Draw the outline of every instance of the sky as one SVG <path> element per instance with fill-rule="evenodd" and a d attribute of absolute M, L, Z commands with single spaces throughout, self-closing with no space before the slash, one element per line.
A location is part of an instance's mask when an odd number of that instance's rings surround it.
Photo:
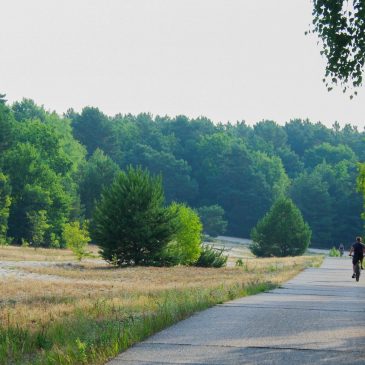
<path fill-rule="evenodd" d="M 10 103 L 25 97 L 30 98 L 47 109 L 62 113 L 71 107 L 78 111 L 87 106 L 96 106 L 108 115 L 147 112 L 157 115 L 186 115 L 192 118 L 205 116 L 218 123 L 242 121 L 252 124 L 264 119 L 270 119 L 282 124 L 294 118 L 308 118 L 313 122 L 320 121 L 330 127 L 337 120 L 342 126 L 348 122 L 363 130 L 365 123 L 365 89 L 360 89 L 357 97 L 352 100 L 340 90 L 327 91 L 322 81 L 324 73 L 325 61 L 320 55 L 320 49 L 314 36 L 305 36 L 311 21 L 311 0 L 55 0 L 0 0 L 0 93 L 6 93 Z"/>

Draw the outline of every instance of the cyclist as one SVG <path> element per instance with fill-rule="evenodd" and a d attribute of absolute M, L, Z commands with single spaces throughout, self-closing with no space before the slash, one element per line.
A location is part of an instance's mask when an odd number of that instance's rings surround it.
<path fill-rule="evenodd" d="M 362 244 L 361 239 L 362 241 L 361 237 L 356 237 L 356 241 L 351 247 L 349 254 L 351 256 L 352 254 L 353 258 L 352 260 L 353 266 L 353 273 L 352 278 L 355 278 L 355 266 L 360 259 L 361 263 L 361 269 L 363 269 L 363 258 L 365 250 L 365 246 Z"/>

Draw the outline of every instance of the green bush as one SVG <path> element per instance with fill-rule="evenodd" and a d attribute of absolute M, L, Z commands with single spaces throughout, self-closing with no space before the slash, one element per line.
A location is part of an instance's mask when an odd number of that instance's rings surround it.
<path fill-rule="evenodd" d="M 169 242 L 164 251 L 164 259 L 166 263 L 188 265 L 194 264 L 199 258 L 201 250 L 201 245 L 202 225 L 199 217 L 195 211 L 184 204 L 172 203 L 168 208 L 174 216 L 176 216 L 175 220 L 176 232 L 173 236 L 172 240 Z"/>
<path fill-rule="evenodd" d="M 68 223 L 64 225 L 62 234 L 62 238 L 69 250 L 70 248 L 80 262 L 84 257 L 91 255 L 86 251 L 87 246 L 90 241 L 89 233 L 87 228 L 86 221 L 81 227 L 79 221 Z"/>
<path fill-rule="evenodd" d="M 202 267 L 212 267 L 217 268 L 225 266 L 228 259 L 228 256 L 224 255 L 224 248 L 220 249 L 214 247 L 209 245 L 204 245 L 202 248 L 201 253 L 196 263 L 195 262 L 195 266 Z"/>
<path fill-rule="evenodd" d="M 256 227 L 252 230 L 251 235 L 253 242 L 250 246 L 251 251 L 257 256 L 262 257 L 276 256 L 280 257 L 302 255 L 308 247 L 311 235 L 311 231 L 308 225 L 304 221 L 300 211 L 294 204 L 292 200 L 283 196 L 275 202 L 268 213 L 257 223 Z"/>
<path fill-rule="evenodd" d="M 329 251 L 329 256 L 332 257 L 340 257 L 340 251 L 334 247 L 332 247 Z"/>

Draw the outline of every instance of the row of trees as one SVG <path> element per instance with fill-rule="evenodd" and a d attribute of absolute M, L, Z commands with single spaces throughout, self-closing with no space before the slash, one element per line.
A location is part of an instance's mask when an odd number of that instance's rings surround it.
<path fill-rule="evenodd" d="M 293 120 L 281 126 L 272 121 L 263 121 L 251 127 L 242 122 L 234 124 L 214 124 L 207 118 L 189 119 L 183 115 L 175 118 L 152 116 L 148 114 L 107 116 L 96 108 L 87 107 L 80 113 L 70 110 L 63 116 L 48 112 L 27 98 L 8 107 L 4 99 L 0 99 L 0 240 L 10 239 L 18 243 L 27 242 L 37 245 L 60 247 L 65 245 L 63 231 L 66 223 L 78 221 L 83 227 L 83 221 L 92 219 L 96 202 L 105 186 L 109 186 L 120 173 L 130 165 L 140 165 L 154 174 L 162 174 L 167 205 L 173 202 L 183 203 L 197 209 L 207 232 L 213 235 L 224 233 L 247 238 L 252 229 L 280 196 L 289 196 L 299 208 L 313 231 L 312 242 L 315 246 L 329 247 L 340 241 L 348 241 L 361 231 L 362 198 L 356 190 L 357 164 L 365 159 L 365 152 L 362 148 L 364 133 L 348 125 L 341 129 L 337 123 L 331 128 L 304 120 Z"/>
<path fill-rule="evenodd" d="M 86 108 L 79 114 L 71 110 L 66 114 L 72 121 L 75 136 L 87 149 L 90 160 L 101 150 L 122 169 L 129 165 L 141 164 L 153 173 L 162 173 L 167 202 L 180 201 L 197 208 L 217 205 L 223 209 L 227 223 L 226 232 L 230 235 L 247 237 L 255 224 L 267 211 L 276 199 L 283 194 L 291 197 L 309 223 L 313 232 L 312 241 L 315 246 L 328 247 L 341 241 L 347 242 L 363 228 L 360 216 L 362 209 L 362 196 L 356 191 L 357 163 L 365 160 L 365 152 L 362 146 L 365 134 L 347 124 L 342 130 L 337 122 L 330 129 L 319 123 L 313 124 L 306 120 L 293 120 L 281 126 L 272 121 L 263 121 L 251 127 L 242 122 L 234 124 L 214 124 L 206 118 L 190 119 L 183 116 L 172 118 L 158 116 L 154 118 L 148 114 L 107 116 L 95 108 Z M 96 197 L 91 194 L 88 201 L 93 202 Z"/>

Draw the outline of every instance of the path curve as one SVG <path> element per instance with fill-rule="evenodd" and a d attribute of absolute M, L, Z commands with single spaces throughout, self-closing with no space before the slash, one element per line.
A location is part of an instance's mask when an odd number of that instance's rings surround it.
<path fill-rule="evenodd" d="M 326 258 L 321 268 L 309 268 L 278 289 L 265 293 L 228 302 L 199 313 L 153 336 L 123 353 L 107 365 L 200 364 L 230 365 L 235 364 L 353 364 L 365 364 L 365 270 L 358 284 L 352 278 L 351 262 L 349 258 Z"/>

